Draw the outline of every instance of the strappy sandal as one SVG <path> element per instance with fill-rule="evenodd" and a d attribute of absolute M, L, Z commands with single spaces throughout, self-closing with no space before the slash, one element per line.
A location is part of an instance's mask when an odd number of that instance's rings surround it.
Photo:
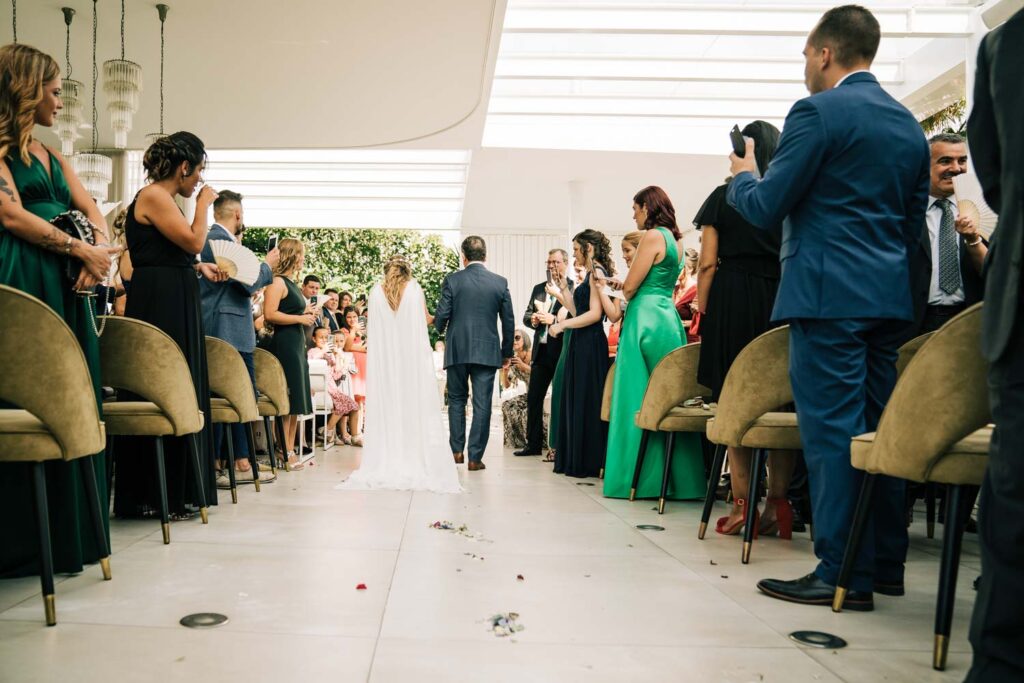
<path fill-rule="evenodd" d="M 541 462 L 549 463 L 553 463 L 555 460 L 555 451 L 550 449 L 541 460 Z"/>

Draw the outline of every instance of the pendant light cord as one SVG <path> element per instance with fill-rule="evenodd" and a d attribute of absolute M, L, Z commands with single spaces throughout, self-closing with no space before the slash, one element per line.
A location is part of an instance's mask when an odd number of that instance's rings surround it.
<path fill-rule="evenodd" d="M 66 79 L 71 79 L 72 73 L 72 68 L 70 58 L 70 21 L 66 21 L 66 26 Z"/>
<path fill-rule="evenodd" d="M 125 0 L 122 0 L 121 5 L 121 22 L 120 26 L 121 48 L 121 60 L 124 61 L 125 59 Z"/>
<path fill-rule="evenodd" d="M 13 37 L 13 41 L 15 44 L 18 42 L 17 33 L 17 0 L 12 0 L 12 19 Z"/>
<path fill-rule="evenodd" d="M 161 16 L 160 41 L 161 48 L 160 67 L 160 120 L 159 131 L 162 136 L 164 133 L 164 64 L 165 42 L 165 18 Z"/>
<path fill-rule="evenodd" d="M 92 136 L 92 152 L 95 153 L 98 145 L 97 114 L 97 105 L 96 101 L 97 93 L 98 74 L 97 57 L 97 31 L 98 21 L 97 10 L 98 0 L 93 0 L 93 24 L 92 47 Z"/>

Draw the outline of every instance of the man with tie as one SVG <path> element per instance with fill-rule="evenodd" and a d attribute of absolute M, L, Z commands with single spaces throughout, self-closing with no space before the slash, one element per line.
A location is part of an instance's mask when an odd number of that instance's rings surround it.
<path fill-rule="evenodd" d="M 762 180 L 757 180 L 753 141 L 748 141 L 745 156 L 731 155 L 733 177 L 726 198 L 751 224 L 765 228 L 782 223 L 781 278 L 772 320 L 790 323 L 789 369 L 809 477 L 818 565 L 813 572 L 794 580 L 764 579 L 757 587 L 769 597 L 807 605 L 830 605 L 864 473 L 850 465 L 851 437 L 874 430 L 895 384 L 898 347 L 913 313 L 907 250 L 919 241 L 928 201 L 930 154 L 925 136 L 912 114 L 882 89 L 869 70 L 881 39 L 878 20 L 864 7 L 849 5 L 828 10 L 811 32 L 805 48 L 805 80 L 811 95 L 790 108 L 776 154 Z M 873 610 L 873 592 L 895 596 L 904 595 L 904 569 L 908 540 L 903 518 L 904 482 L 879 476 L 872 511 L 845 602 L 847 609 Z"/>
<path fill-rule="evenodd" d="M 915 307 L 914 336 L 937 330 L 948 320 L 983 298 L 982 268 L 988 248 L 974 222 L 966 216 L 960 216 L 954 192 L 953 178 L 968 171 L 967 141 L 961 135 L 945 133 L 930 138 L 931 162 L 928 208 L 918 247 L 911 250 L 911 276 Z"/>
<path fill-rule="evenodd" d="M 560 303 L 547 291 L 548 280 L 534 286 L 523 320 L 535 333 L 531 362 L 531 373 L 527 397 L 527 442 L 524 448 L 513 452 L 517 456 L 541 455 L 543 446 L 543 408 L 545 397 L 554 375 L 562 347 L 562 337 L 550 338 L 547 333 L 548 326 L 554 322 L 561 307 Z M 548 272 L 564 278 L 568 265 L 568 255 L 564 249 L 553 249 L 549 252 L 546 265 Z"/>

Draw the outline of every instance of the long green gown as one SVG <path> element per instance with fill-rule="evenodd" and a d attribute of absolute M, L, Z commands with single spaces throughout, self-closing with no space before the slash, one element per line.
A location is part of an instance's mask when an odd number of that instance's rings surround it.
<path fill-rule="evenodd" d="M 31 244 L 0 227 L 0 282 L 39 298 L 64 319 L 76 336 L 83 350 L 92 378 L 97 401 L 101 408 L 98 340 L 85 310 L 91 300 L 75 294 L 62 272 L 64 257 Z M 45 465 L 54 570 L 59 573 L 81 573 L 84 564 L 98 561 L 90 515 L 77 462 L 50 461 Z M 38 537 L 32 511 L 35 505 L 30 464 L 0 464 L 0 519 L 6 520 L 0 527 L 0 578 L 38 574 Z M 30 165 L 24 164 L 16 150 L 6 160 L 22 202 L 27 210 L 48 221 L 71 207 L 70 191 L 58 160 L 50 153 L 50 175 L 39 160 L 32 155 Z M 105 462 L 102 453 L 91 457 L 96 474 L 101 502 L 107 500 Z M 32 354 L 32 339 L 25 340 L 25 354 Z M 60 400 L 61 387 L 52 387 L 55 400 Z M 108 513 L 104 509 L 104 524 Z"/>
<path fill-rule="evenodd" d="M 661 262 L 653 265 L 628 307 L 621 329 L 615 368 L 603 493 L 608 498 L 628 498 L 642 433 L 635 423 L 635 414 L 640 409 L 650 376 L 654 368 L 666 354 L 686 344 L 685 330 L 673 303 L 673 290 L 681 269 L 681 263 L 678 246 L 671 232 L 665 228 L 656 228 L 665 238 L 666 254 Z M 689 499 L 703 497 L 705 485 L 702 451 L 699 436 L 695 434 L 676 434 L 668 492 L 669 499 Z M 637 491 L 637 498 L 659 497 L 664 468 L 665 446 L 663 435 L 652 435 L 648 442 L 648 449 Z"/>
<path fill-rule="evenodd" d="M 562 428 L 562 395 L 564 383 L 564 374 L 566 351 L 572 331 L 571 329 L 567 329 L 562 332 L 563 341 L 561 350 L 552 382 L 551 404 L 548 431 L 548 444 L 551 449 L 557 448 L 559 430 Z"/>

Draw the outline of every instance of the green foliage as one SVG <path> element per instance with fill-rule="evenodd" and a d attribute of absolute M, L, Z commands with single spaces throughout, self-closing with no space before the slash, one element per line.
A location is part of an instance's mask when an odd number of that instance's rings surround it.
<path fill-rule="evenodd" d="M 408 258 L 413 266 L 413 274 L 424 291 L 428 308 L 435 311 L 444 277 L 459 267 L 458 254 L 444 244 L 440 236 L 421 233 L 413 230 L 377 229 L 281 229 L 249 228 L 243 234 L 243 245 L 262 257 L 266 253 L 267 239 L 273 234 L 282 238 L 295 238 L 303 241 L 306 251 L 304 272 L 300 275 L 317 274 L 323 282 L 323 286 L 351 292 L 354 298 L 368 294 L 374 284 L 382 279 L 384 263 L 392 256 L 400 254 Z M 435 342 L 435 334 L 431 328 L 431 342 Z"/>
<path fill-rule="evenodd" d="M 966 98 L 962 98 L 919 122 L 926 135 L 930 136 L 941 133 L 951 133 L 966 135 L 967 111 L 967 105 Z"/>

